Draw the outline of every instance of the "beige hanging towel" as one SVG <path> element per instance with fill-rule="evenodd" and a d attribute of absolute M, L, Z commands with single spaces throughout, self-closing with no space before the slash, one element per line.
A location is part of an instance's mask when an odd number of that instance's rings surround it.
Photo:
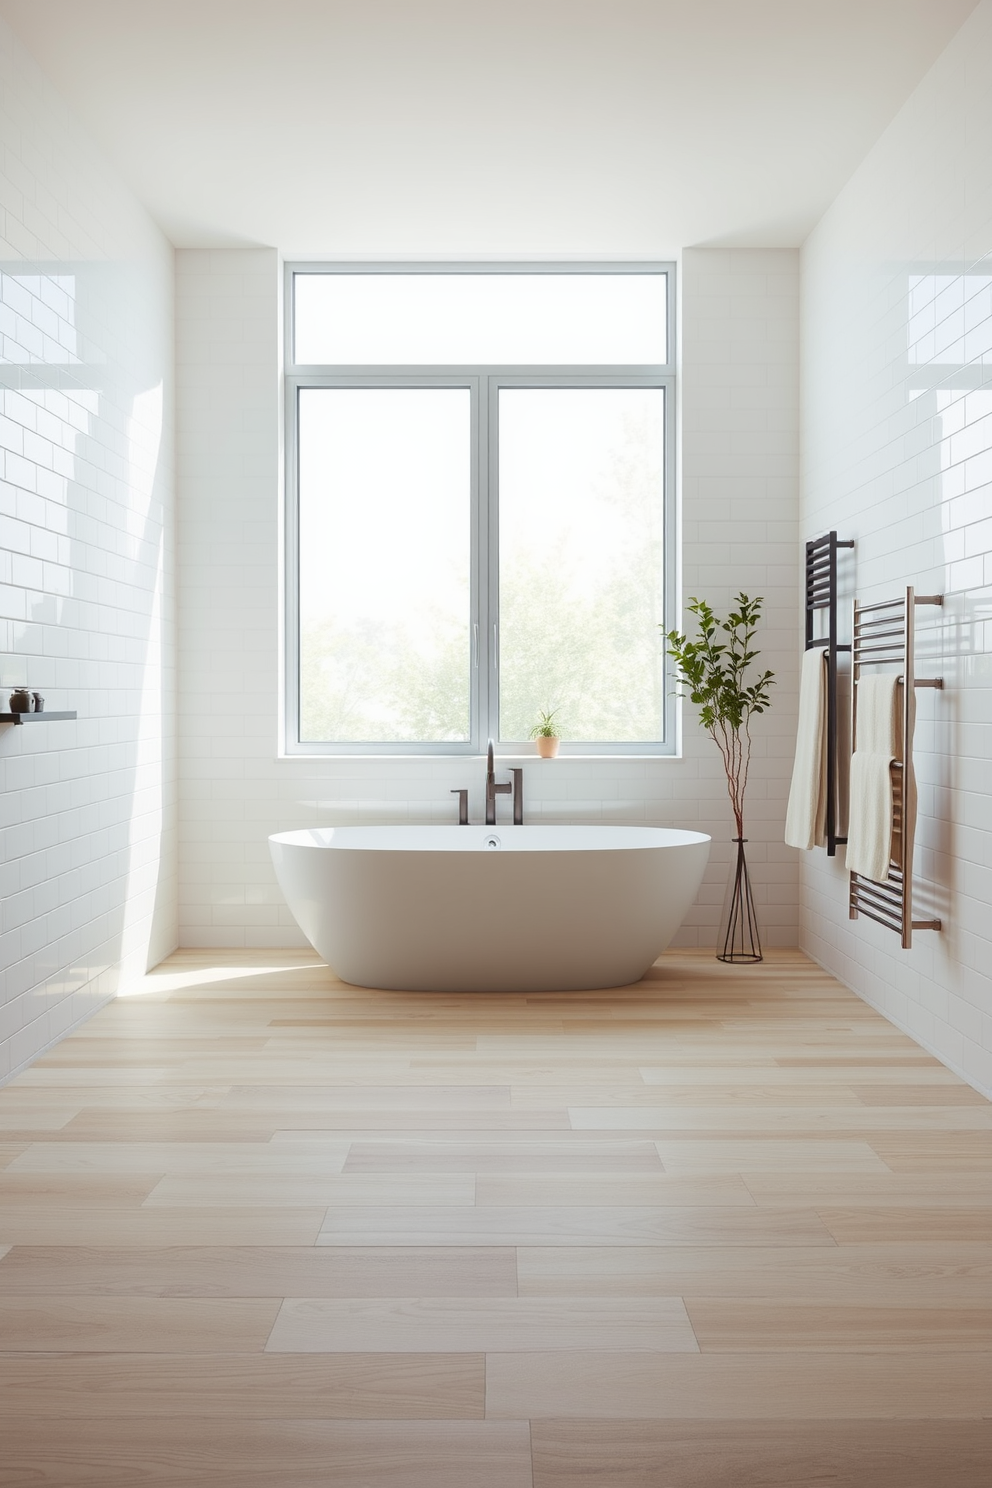
<path fill-rule="evenodd" d="M 799 714 L 794 766 L 785 827 L 785 843 L 804 850 L 825 845 L 826 795 L 826 766 L 827 658 L 824 648 L 811 648 L 804 652 L 800 681 Z"/>
<path fill-rule="evenodd" d="M 857 701 L 855 749 L 851 762 L 848 840 L 846 859 L 848 870 L 877 882 L 884 882 L 888 877 L 890 861 L 900 862 L 901 832 L 894 837 L 893 794 L 901 782 L 894 777 L 893 762 L 903 757 L 902 722 L 902 681 L 895 674 L 862 676 L 857 685 Z M 915 815 L 915 782 L 911 768 L 905 774 L 907 820 Z"/>

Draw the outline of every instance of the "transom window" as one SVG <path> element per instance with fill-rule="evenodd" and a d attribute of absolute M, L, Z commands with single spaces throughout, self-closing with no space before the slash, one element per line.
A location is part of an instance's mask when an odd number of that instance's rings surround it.
<path fill-rule="evenodd" d="M 287 524 L 288 752 L 476 754 L 494 737 L 505 752 L 525 743 L 543 713 L 554 713 L 566 754 L 671 753 L 672 733 L 662 631 L 674 622 L 672 266 L 416 268 L 293 265 L 287 271 Z"/>

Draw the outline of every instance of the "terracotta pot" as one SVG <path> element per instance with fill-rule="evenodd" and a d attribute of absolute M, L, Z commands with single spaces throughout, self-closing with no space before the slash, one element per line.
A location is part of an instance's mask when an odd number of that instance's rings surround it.
<path fill-rule="evenodd" d="M 557 757 L 560 740 L 557 736 L 546 736 L 538 735 L 536 739 L 537 752 L 539 757 L 546 759 Z"/>

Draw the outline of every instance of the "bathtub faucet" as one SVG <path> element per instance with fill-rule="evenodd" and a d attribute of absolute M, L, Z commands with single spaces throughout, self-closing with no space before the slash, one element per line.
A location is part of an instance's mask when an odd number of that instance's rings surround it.
<path fill-rule="evenodd" d="M 497 783 L 495 779 L 494 762 L 494 746 L 491 738 L 488 743 L 485 800 L 485 825 L 490 826 L 496 824 L 496 798 L 498 794 L 509 794 L 512 790 L 513 802 L 513 825 L 523 825 L 523 768 L 513 768 L 509 772 L 513 778 L 512 783 Z"/>

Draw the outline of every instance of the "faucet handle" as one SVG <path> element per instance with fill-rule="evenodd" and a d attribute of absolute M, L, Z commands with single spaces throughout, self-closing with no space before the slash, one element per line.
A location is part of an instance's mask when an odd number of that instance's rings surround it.
<path fill-rule="evenodd" d="M 450 793 L 458 796 L 459 800 L 459 810 L 458 825 L 469 825 L 468 808 L 468 795 L 469 793 L 467 788 L 452 789 Z"/>
<path fill-rule="evenodd" d="M 509 771 L 513 779 L 512 787 L 513 795 L 513 825 L 523 825 L 523 768 L 515 767 Z"/>

